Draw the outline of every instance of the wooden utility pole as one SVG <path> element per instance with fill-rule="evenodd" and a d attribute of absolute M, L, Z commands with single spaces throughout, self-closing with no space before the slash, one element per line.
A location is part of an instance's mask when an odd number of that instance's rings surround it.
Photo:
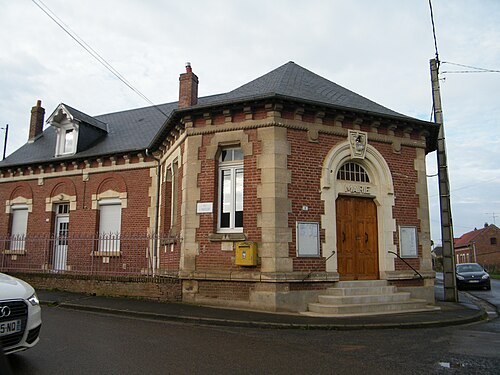
<path fill-rule="evenodd" d="M 437 145 L 438 177 L 439 181 L 439 189 L 441 216 L 442 251 L 443 257 L 444 289 L 444 299 L 448 302 L 458 302 L 458 294 L 456 285 L 455 266 L 455 256 L 453 239 L 453 232 L 449 182 L 446 151 L 445 137 L 442 112 L 439 80 L 438 76 L 439 70 L 438 60 L 431 58 L 430 63 L 432 87 L 432 92 L 434 108 L 434 120 L 439 126 L 439 131 Z"/>

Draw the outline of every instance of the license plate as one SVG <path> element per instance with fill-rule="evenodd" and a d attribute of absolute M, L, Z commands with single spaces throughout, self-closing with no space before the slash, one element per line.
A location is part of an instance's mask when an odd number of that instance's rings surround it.
<path fill-rule="evenodd" d="M 479 280 L 469 280 L 469 283 L 479 283 Z"/>
<path fill-rule="evenodd" d="M 5 322 L 0 323 L 0 336 L 4 336 L 16 333 L 21 332 L 22 328 L 21 324 L 21 320 L 15 320 L 11 321 Z"/>

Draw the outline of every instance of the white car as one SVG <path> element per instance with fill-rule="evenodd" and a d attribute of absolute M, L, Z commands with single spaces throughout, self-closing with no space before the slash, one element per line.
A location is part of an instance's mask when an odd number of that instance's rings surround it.
<path fill-rule="evenodd" d="M 16 352 L 25 350 L 32 347 L 38 343 L 41 326 L 41 310 L 38 298 L 33 287 L 24 281 L 8 275 L 0 273 L 0 343 L 4 353 L 9 354 Z"/>

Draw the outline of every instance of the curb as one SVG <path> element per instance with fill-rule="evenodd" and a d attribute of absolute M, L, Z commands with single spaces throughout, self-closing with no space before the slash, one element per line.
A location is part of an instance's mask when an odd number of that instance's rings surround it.
<path fill-rule="evenodd" d="M 457 318 L 437 320 L 431 320 L 419 322 L 385 323 L 347 324 L 332 323 L 320 324 L 296 323 L 263 322 L 255 321 L 247 321 L 226 319 L 160 314 L 108 308 L 95 306 L 53 301 L 41 301 L 42 305 L 57 307 L 65 309 L 83 311 L 125 317 L 158 321 L 166 321 L 199 325 L 216 326 L 225 326 L 245 328 L 276 329 L 326 330 L 348 330 L 401 329 L 429 328 L 450 326 L 466 324 L 488 319 L 488 313 L 482 308 L 474 314 L 470 316 Z"/>

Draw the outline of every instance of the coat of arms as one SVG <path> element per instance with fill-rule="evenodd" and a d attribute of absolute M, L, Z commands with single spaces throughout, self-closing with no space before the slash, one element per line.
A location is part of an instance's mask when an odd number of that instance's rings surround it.
<path fill-rule="evenodd" d="M 348 130 L 348 138 L 350 143 L 351 155 L 352 159 L 363 159 L 365 158 L 367 142 L 367 133 L 365 132 L 354 130 Z"/>

